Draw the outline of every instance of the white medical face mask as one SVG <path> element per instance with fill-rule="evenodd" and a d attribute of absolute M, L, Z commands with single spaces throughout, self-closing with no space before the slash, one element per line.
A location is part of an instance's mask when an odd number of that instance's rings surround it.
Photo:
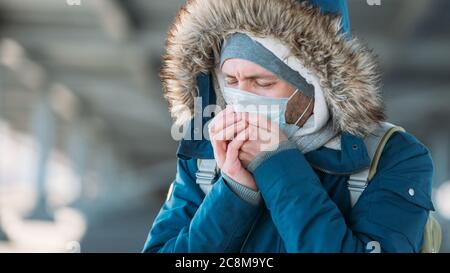
<path fill-rule="evenodd" d="M 285 117 L 288 103 L 292 97 L 296 95 L 299 91 L 298 89 L 288 98 L 277 98 L 257 95 L 250 92 L 228 87 L 224 87 L 223 95 L 226 103 L 233 106 L 236 112 L 245 112 L 265 115 L 274 122 L 278 123 L 281 129 L 286 133 L 288 137 L 292 136 L 299 128 L 296 124 L 301 120 L 310 107 L 312 102 L 312 97 L 309 104 L 305 110 L 294 124 L 287 124 Z"/>

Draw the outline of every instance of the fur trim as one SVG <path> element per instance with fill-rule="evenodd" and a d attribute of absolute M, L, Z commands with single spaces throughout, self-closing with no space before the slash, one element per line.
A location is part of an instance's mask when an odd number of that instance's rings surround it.
<path fill-rule="evenodd" d="M 189 0 L 179 12 L 169 31 L 166 43 L 166 52 L 160 74 L 163 86 L 164 95 L 168 102 L 170 112 L 179 125 L 193 118 L 194 99 L 197 95 L 196 74 L 201 73 L 213 73 L 222 44 L 227 35 L 235 31 L 244 31 L 259 37 L 273 37 L 283 42 L 302 63 L 307 68 L 318 76 L 333 120 L 334 128 L 339 132 L 347 132 L 360 136 L 366 136 L 377 123 L 384 120 L 383 107 L 378 87 L 379 77 L 378 63 L 373 53 L 354 38 L 350 39 L 340 32 L 340 18 L 333 15 L 322 15 L 318 9 L 295 0 Z"/>

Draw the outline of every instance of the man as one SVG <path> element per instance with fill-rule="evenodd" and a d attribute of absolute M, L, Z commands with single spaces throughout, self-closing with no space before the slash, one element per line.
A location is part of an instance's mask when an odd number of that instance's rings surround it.
<path fill-rule="evenodd" d="M 368 139 L 382 128 L 383 111 L 377 83 L 379 77 L 376 63 L 369 50 L 350 37 L 346 1 L 246 0 L 217 1 L 213 0 L 190 0 L 180 12 L 168 35 L 167 50 L 161 75 L 170 110 L 179 125 L 203 110 L 194 109 L 194 97 L 201 96 L 203 108 L 216 104 L 224 108 L 211 119 L 207 128 L 210 139 L 182 139 L 178 152 L 177 176 L 172 184 L 167 199 L 155 220 L 144 248 L 144 252 L 372 252 L 375 245 L 383 252 L 418 252 L 422 249 L 424 230 L 430 210 L 434 209 L 431 200 L 432 162 L 428 150 L 413 136 L 401 130 L 393 131 L 374 165 Z M 353 175 L 376 165 L 368 186 L 355 195 L 352 188 Z M 205 170 L 204 162 L 213 163 L 218 175 L 211 175 L 211 168 Z M 193 120 L 189 132 L 196 134 L 201 130 Z M 261 106 L 270 106 L 267 112 L 258 111 Z M 201 182 L 210 179 L 210 187 Z"/>

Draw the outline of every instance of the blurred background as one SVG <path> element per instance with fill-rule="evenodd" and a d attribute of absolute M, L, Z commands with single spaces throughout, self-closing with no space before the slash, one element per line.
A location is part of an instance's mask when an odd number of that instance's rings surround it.
<path fill-rule="evenodd" d="M 170 138 L 171 120 L 167 111 L 158 75 L 166 32 L 183 0 L 0 0 L 0 252 L 137 252 L 141 250 L 153 220 L 165 198 L 168 187 L 175 174 L 175 155 L 177 143 Z M 381 6 L 369 6 L 365 0 L 349 0 L 353 33 L 370 45 L 381 58 L 385 71 L 383 89 L 389 120 L 406 128 L 430 148 L 435 162 L 434 193 L 435 215 L 441 223 L 444 235 L 442 252 L 450 252 L 450 15 L 450 0 L 381 0 Z"/>

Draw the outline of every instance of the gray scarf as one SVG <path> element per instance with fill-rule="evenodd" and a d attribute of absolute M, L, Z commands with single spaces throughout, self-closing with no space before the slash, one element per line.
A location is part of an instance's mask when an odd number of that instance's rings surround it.
<path fill-rule="evenodd" d="M 317 131 L 311 134 L 307 135 L 302 135 L 298 136 L 296 135 L 289 137 L 289 141 L 290 140 L 295 143 L 300 151 L 304 154 L 317 149 L 323 146 L 336 136 L 337 134 L 333 128 L 332 120 L 330 119 L 327 124 Z"/>

